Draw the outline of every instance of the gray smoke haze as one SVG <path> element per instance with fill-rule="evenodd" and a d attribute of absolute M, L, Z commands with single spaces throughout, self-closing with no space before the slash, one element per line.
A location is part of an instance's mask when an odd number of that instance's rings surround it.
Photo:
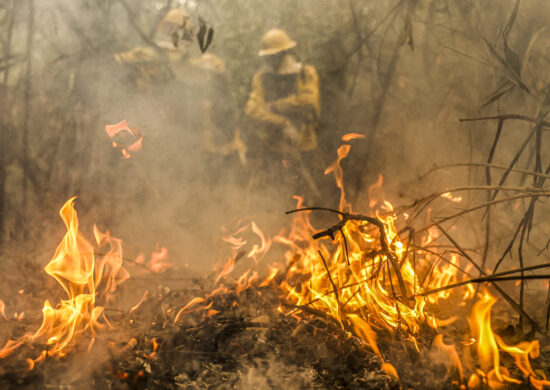
<path fill-rule="evenodd" d="M 394 204 L 407 203 L 430 192 L 463 185 L 484 183 L 484 168 L 452 167 L 418 180 L 430 167 L 469 162 L 486 163 L 496 127 L 496 122 L 459 122 L 459 118 L 511 113 L 535 116 L 549 79 L 547 16 L 550 12 L 549 2 L 542 0 L 523 2 L 509 32 L 504 31 L 516 1 L 428 1 L 238 0 L 185 1 L 113 0 L 104 2 L 55 0 L 47 1 L 13 1 L 1 10 L 4 58 L 0 76 L 2 125 L 0 188 L 1 235 L 6 250 L 24 244 L 33 248 L 41 264 L 64 233 L 56 212 L 69 197 L 77 195 L 82 229 L 89 234 L 93 222 L 123 239 L 128 258 L 135 258 L 139 252 L 149 254 L 157 244 L 168 248 L 170 262 L 204 272 L 224 255 L 220 237 L 244 217 L 254 221 L 270 236 L 290 223 L 284 212 L 295 205 L 292 195 L 305 187 L 306 203 L 336 207 L 339 195 L 332 177 L 323 177 L 323 170 L 334 160 L 343 135 L 352 131 L 366 136 L 353 141 L 350 155 L 343 163 L 348 196 L 357 211 L 368 210 L 368 187 L 384 175 L 384 196 Z M 316 66 L 320 75 L 322 107 L 317 164 L 311 173 L 322 190 L 320 199 L 308 198 L 307 187 L 300 178 L 298 187 L 275 182 L 258 185 L 253 178 L 260 173 L 251 155 L 263 153 L 267 145 L 254 141 L 254 128 L 243 113 L 253 75 L 263 64 L 257 55 L 262 34 L 272 27 L 284 28 L 298 44 L 295 54 L 302 61 Z M 138 47 L 149 47 L 167 6 L 186 8 L 197 33 L 200 17 L 216 31 L 209 52 L 225 62 L 225 74 L 203 72 L 189 66 L 191 72 L 155 91 L 142 91 L 131 82 L 131 67 L 115 62 L 114 55 Z M 212 108 L 216 141 L 228 141 L 239 130 L 250 153 L 244 166 L 235 153 L 225 157 L 206 152 L 203 146 L 204 119 L 202 101 L 204 96 L 222 97 L 222 104 Z M 105 125 L 118 123 L 124 118 L 144 135 L 143 148 L 126 161 L 105 134 Z M 507 122 L 492 163 L 506 167 L 531 127 L 527 122 Z M 548 213 L 537 214 L 534 241 L 540 249 L 550 230 L 543 222 Z M 512 209 L 494 230 L 509 236 L 513 217 L 521 214 Z M 522 81 L 530 94 L 518 86 L 512 65 L 500 63 L 511 58 L 520 60 Z M 184 43 L 188 62 L 201 56 L 196 39 Z M 479 231 L 460 232 L 462 240 L 480 248 Z M 533 164 L 536 150 L 524 153 L 515 165 L 520 168 Z M 514 173 L 506 184 L 521 185 L 532 179 Z M 514 54 L 504 54 L 503 35 Z M 466 195 L 468 201 L 480 200 L 484 195 Z M 491 47 L 503 58 L 492 55 Z M 549 150 L 546 138 L 542 150 Z"/>
<path fill-rule="evenodd" d="M 304 195 L 306 204 L 337 208 L 340 194 L 332 177 L 322 173 L 335 159 L 344 134 L 357 132 L 365 137 L 351 140 L 351 153 L 342 163 L 348 199 L 356 212 L 369 213 L 370 200 L 383 198 L 398 206 L 452 187 L 487 185 L 486 167 L 499 121 L 459 122 L 460 118 L 515 114 L 541 119 L 548 113 L 550 97 L 550 1 L 544 0 L 521 1 L 516 18 L 511 18 L 516 0 L 100 0 L 5 0 L 0 6 L 0 262 L 0 298 L 8 303 L 10 311 L 23 310 L 38 321 L 42 295 L 62 295 L 58 285 L 41 272 L 66 230 L 56 213 L 69 198 L 76 195 L 81 229 L 91 241 L 93 223 L 122 239 L 125 256 L 132 261 L 141 253 L 147 258 L 155 248 L 167 247 L 169 262 L 190 275 L 204 275 L 231 253 L 222 238 L 252 220 L 269 237 L 290 226 L 290 217 L 284 213 L 297 205 L 293 195 Z M 288 169 L 276 180 L 261 183 L 262 172 L 257 161 L 269 153 L 269 146 L 257 139 L 257 129 L 244 114 L 253 75 L 264 65 L 258 54 L 262 35 L 271 28 L 283 28 L 298 44 L 294 52 L 300 61 L 315 66 L 320 76 L 322 114 L 318 131 L 319 147 L 309 169 L 322 194 L 315 198 L 300 173 Z M 135 85 L 138 66 L 118 63 L 115 54 L 154 46 L 155 32 L 168 8 L 185 8 L 197 34 L 202 19 L 215 31 L 213 41 L 207 52 L 222 60 L 224 70 L 200 68 L 201 54 L 196 37 L 180 43 L 185 51 L 185 69 L 174 79 L 146 89 Z M 313 385 L 314 375 L 309 368 L 289 367 L 273 358 L 239 373 L 238 389 L 301 388 Z M 530 139 L 504 186 L 534 186 L 532 171 L 548 179 L 549 138 L 547 126 Z M 529 205 L 528 200 L 518 200 L 493 208 L 487 266 L 492 268 L 508 244 Z M 492 158 L 492 184 L 496 185 L 533 128 L 532 122 L 506 120 Z M 547 203 L 538 202 L 525 248 L 525 266 L 549 261 L 550 221 Z M 482 254 L 486 233 L 482 210 L 465 218 L 449 229 L 469 253 Z M 104 129 L 124 119 L 143 134 L 143 148 L 125 160 Z M 441 199 L 415 222 L 418 226 L 488 200 L 486 192 L 460 192 L 461 204 Z M 217 145 L 230 142 L 238 131 L 247 148 L 246 162 L 235 152 L 220 156 L 205 149 L 204 134 L 208 129 Z M 105 362 L 106 352 L 99 348 L 90 355 L 85 371 L 77 360 L 66 377 L 84 378 Z M 124 304 L 133 305 L 145 289 L 155 290 L 131 279 L 131 286 L 120 290 Z M 282 260 L 282 249 L 275 247 L 263 261 Z M 535 301 L 526 299 L 526 310 L 544 316 Z M 547 285 L 535 280 L 529 284 L 531 297 Z M 368 191 L 382 174 L 383 190 Z M 312 216 L 323 227 L 331 226 L 324 216 Z M 257 244 L 259 238 L 249 231 L 249 245 Z M 447 167 L 424 175 L 434 167 Z M 35 295 L 36 285 L 46 286 Z"/>

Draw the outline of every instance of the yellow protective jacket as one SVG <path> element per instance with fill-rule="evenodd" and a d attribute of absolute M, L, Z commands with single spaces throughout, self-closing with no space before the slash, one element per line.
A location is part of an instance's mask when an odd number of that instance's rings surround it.
<path fill-rule="evenodd" d="M 246 107 L 246 114 L 262 132 L 261 138 L 274 140 L 279 143 L 282 138 L 282 131 L 290 122 L 297 130 L 299 135 L 297 144 L 297 148 L 301 151 L 309 151 L 317 148 L 317 130 L 320 113 L 319 80 L 316 69 L 310 65 L 302 65 L 297 73 L 281 75 L 266 71 L 261 71 L 255 74 L 253 78 L 251 91 Z"/>

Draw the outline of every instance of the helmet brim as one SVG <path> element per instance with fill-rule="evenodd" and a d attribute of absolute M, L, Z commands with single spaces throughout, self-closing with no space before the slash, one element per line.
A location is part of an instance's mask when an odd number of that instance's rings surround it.
<path fill-rule="evenodd" d="M 286 51 L 292 49 L 298 44 L 294 41 L 290 41 L 285 45 L 281 47 L 277 48 L 265 49 L 260 50 L 258 53 L 259 56 L 267 56 L 272 55 Z"/>

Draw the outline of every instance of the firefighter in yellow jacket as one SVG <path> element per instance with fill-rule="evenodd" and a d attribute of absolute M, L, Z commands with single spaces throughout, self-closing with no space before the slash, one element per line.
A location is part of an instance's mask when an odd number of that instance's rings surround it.
<path fill-rule="evenodd" d="M 194 38 L 193 27 L 189 14 L 184 9 L 173 9 L 168 11 L 159 24 L 153 42 L 148 46 L 137 47 L 129 51 L 115 54 L 115 60 L 129 70 L 128 80 L 144 97 L 146 109 L 137 111 L 150 112 L 150 104 L 155 104 L 159 112 L 157 116 L 167 118 L 175 123 L 180 132 L 184 129 L 201 129 L 194 132 L 203 152 L 221 156 L 226 156 L 237 153 L 242 163 L 245 162 L 246 147 L 240 140 L 238 130 L 235 130 L 235 113 L 224 61 L 209 52 L 193 59 L 190 55 L 190 46 Z M 189 134 L 184 142 L 189 145 Z"/>
<path fill-rule="evenodd" d="M 317 130 L 320 113 L 319 80 L 316 69 L 312 66 L 298 62 L 291 50 L 296 46 L 296 42 L 290 39 L 286 32 L 280 29 L 273 29 L 264 34 L 262 41 L 262 47 L 258 54 L 265 59 L 265 68 L 256 73 L 253 78 L 252 87 L 246 107 L 246 113 L 252 123 L 256 136 L 265 147 L 262 154 L 270 150 L 271 157 L 283 161 L 285 166 L 290 160 L 296 167 L 295 171 L 306 183 L 310 190 L 318 195 L 318 191 L 311 175 L 311 170 L 306 168 L 303 156 L 317 149 Z"/>

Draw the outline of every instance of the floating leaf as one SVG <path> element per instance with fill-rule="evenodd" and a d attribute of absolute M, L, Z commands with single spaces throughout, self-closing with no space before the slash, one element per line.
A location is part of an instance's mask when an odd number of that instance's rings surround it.
<path fill-rule="evenodd" d="M 197 38 L 201 52 L 204 53 L 205 49 L 205 40 L 207 32 L 207 28 L 206 23 L 203 19 L 199 17 L 199 30 L 197 34 Z"/>
<path fill-rule="evenodd" d="M 214 32 L 213 28 L 209 28 L 208 31 L 206 43 L 204 49 L 205 52 L 211 44 L 213 40 Z"/>

